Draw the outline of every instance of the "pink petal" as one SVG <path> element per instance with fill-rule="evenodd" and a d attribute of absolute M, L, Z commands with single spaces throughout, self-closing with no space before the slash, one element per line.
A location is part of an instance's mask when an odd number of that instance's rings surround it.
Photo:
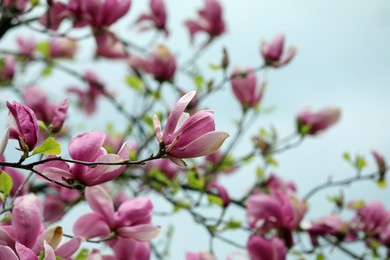
<path fill-rule="evenodd" d="M 158 141 L 161 142 L 162 140 L 162 135 L 161 124 L 160 120 L 159 120 L 157 115 L 155 114 L 153 118 L 153 124 L 156 135 Z"/>
<path fill-rule="evenodd" d="M 0 157 L 3 154 L 6 148 L 9 138 L 9 130 L 10 132 L 9 128 L 7 128 L 0 141 Z"/>
<path fill-rule="evenodd" d="M 100 149 L 103 145 L 105 138 L 105 134 L 97 131 L 93 131 L 91 132 L 85 133 L 72 138 L 69 144 L 69 153 L 72 158 L 76 160 L 88 161 L 89 162 L 94 160 L 97 152 L 98 153 Z"/>
<path fill-rule="evenodd" d="M 95 213 L 87 213 L 89 214 L 82 215 L 75 223 L 73 227 L 73 231 L 76 236 L 81 236 L 87 238 L 99 237 L 103 237 L 103 238 L 109 235 L 111 231 L 111 230 L 106 221 L 99 215 Z"/>
<path fill-rule="evenodd" d="M 44 246 L 44 242 L 51 246 L 49 247 L 55 248 L 60 244 L 62 237 L 62 229 L 59 225 L 54 227 L 46 229 L 41 235 L 40 233 L 40 235 L 32 249 L 35 253 L 37 256 L 42 251 Z"/>
<path fill-rule="evenodd" d="M 90 187 L 86 188 L 85 195 L 87 201 L 92 210 L 103 217 L 110 226 L 113 224 L 114 218 L 114 207 L 112 198 L 110 196 L 102 187 L 98 186 L 93 186 L 95 187 Z"/>
<path fill-rule="evenodd" d="M 143 224 L 145 225 L 140 225 L 129 227 L 124 227 L 117 229 L 118 235 L 122 237 L 130 238 L 134 238 L 138 240 L 150 240 L 155 238 L 159 235 L 160 231 L 160 227 L 151 225 L 152 224 Z"/>
<path fill-rule="evenodd" d="M 53 249 L 45 240 L 44 242 L 44 251 L 45 255 L 44 260 L 56 260 L 56 257 Z"/>
<path fill-rule="evenodd" d="M 83 241 L 82 237 L 81 237 L 78 236 L 73 238 L 67 242 L 63 244 L 55 250 L 56 257 L 57 256 L 58 256 L 64 259 L 66 259 L 73 255 L 79 248 L 81 245 L 81 244 Z"/>
<path fill-rule="evenodd" d="M 187 145 L 187 146 L 170 151 L 170 155 L 174 157 L 181 158 L 189 158 L 198 157 L 210 154 L 214 152 L 219 149 L 225 140 L 230 135 L 225 132 L 219 131 L 214 131 L 205 134 L 196 139 Z"/>
<path fill-rule="evenodd" d="M 153 209 L 153 205 L 149 198 L 144 198 L 141 197 L 127 200 L 121 204 L 117 212 L 117 224 L 123 226 L 134 225 L 134 223 L 141 224 L 149 223 L 151 219 L 151 214 Z"/>
<path fill-rule="evenodd" d="M 6 246 L 0 245 L 0 259 L 13 260 L 19 260 L 15 253 L 10 247 Z"/>
<path fill-rule="evenodd" d="M 29 248 L 24 245 L 17 242 L 15 246 L 15 248 L 20 260 L 37 260 L 38 258 L 34 252 Z"/>
<path fill-rule="evenodd" d="M 86 186 L 92 186 L 100 184 L 111 180 L 116 178 L 120 174 L 121 174 L 125 166 L 123 165 L 97 165 L 95 168 L 91 169 L 79 177 Z M 107 162 L 112 163 L 121 162 L 124 160 L 120 156 L 113 154 L 108 154 L 99 157 L 95 162 Z"/>
<path fill-rule="evenodd" d="M 187 106 L 196 94 L 196 91 L 190 91 L 190 92 L 182 96 L 178 101 L 172 110 L 168 118 L 164 133 L 162 139 L 166 141 L 169 137 L 169 136 L 173 134 L 176 128 L 179 119 Z"/>

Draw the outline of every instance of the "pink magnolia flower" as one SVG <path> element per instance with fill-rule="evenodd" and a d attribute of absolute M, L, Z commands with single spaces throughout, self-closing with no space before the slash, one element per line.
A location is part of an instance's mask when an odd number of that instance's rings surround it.
<path fill-rule="evenodd" d="M 230 80 L 234 94 L 244 109 L 256 107 L 260 102 L 266 87 L 266 83 L 267 82 L 263 81 L 259 89 L 257 86 L 257 81 L 255 71 L 251 68 L 246 69 L 242 69 L 238 67 L 235 67 L 231 74 L 231 78 Z"/>
<path fill-rule="evenodd" d="M 317 112 L 311 112 L 308 110 L 304 110 L 299 113 L 297 117 L 297 124 L 299 133 L 303 135 L 309 134 L 310 135 L 315 135 L 326 129 L 334 124 L 339 120 L 341 112 L 339 108 L 327 108 Z"/>
<path fill-rule="evenodd" d="M 130 57 L 129 64 L 131 67 L 137 70 L 140 69 L 144 71 L 153 75 L 155 79 L 161 82 L 166 81 L 172 81 L 176 71 L 176 61 L 175 56 L 173 56 L 168 48 L 163 45 L 158 45 L 150 54 L 149 56 L 145 58 L 134 56 Z"/>
<path fill-rule="evenodd" d="M 113 200 L 105 190 L 99 186 L 86 188 L 85 196 L 88 203 L 94 212 L 83 215 L 78 219 L 74 225 L 73 230 L 75 234 L 88 238 L 99 237 L 104 238 L 110 235 L 111 232 L 115 232 L 116 236 L 123 238 L 131 238 L 139 240 L 150 240 L 158 236 L 161 228 L 151 225 L 151 215 L 153 208 L 151 201 L 147 198 L 137 198 L 129 199 L 123 202 L 115 212 Z"/>
<path fill-rule="evenodd" d="M 38 166 L 37 170 L 41 172 L 46 176 L 52 179 L 65 184 L 70 185 L 78 189 L 83 189 L 84 186 L 94 186 L 114 179 L 121 174 L 125 167 L 125 165 L 98 165 L 95 167 L 91 167 L 80 164 L 75 164 L 71 165 L 63 161 L 51 161 Z M 118 154 L 108 154 L 106 150 L 102 147 L 105 139 L 105 134 L 93 131 L 91 132 L 85 133 L 72 138 L 70 141 L 68 149 L 71 159 L 87 162 L 106 162 L 111 163 L 120 162 L 128 159 L 130 148 L 130 144 L 124 143 Z"/>
<path fill-rule="evenodd" d="M 287 192 L 288 191 L 292 192 L 296 192 L 296 186 L 294 183 L 290 182 L 286 182 L 278 176 L 275 174 L 271 174 L 267 180 L 266 183 L 266 187 L 270 190 L 279 190 L 283 192 Z"/>
<path fill-rule="evenodd" d="M 9 110 L 9 138 L 18 140 L 19 144 L 21 150 L 27 152 L 33 150 L 38 140 L 38 134 L 39 132 L 37 119 L 34 112 L 28 107 L 15 101 L 12 103 L 8 102 L 6 104 Z"/>
<path fill-rule="evenodd" d="M 75 54 L 77 47 L 77 45 L 75 41 L 67 38 L 54 38 L 49 41 L 49 52 L 48 54 L 49 58 L 72 58 Z"/>
<path fill-rule="evenodd" d="M 82 237 L 75 237 L 59 247 L 62 237 L 62 229 L 59 225 L 48 229 L 45 228 L 41 221 L 41 214 L 39 208 L 39 199 L 34 195 L 30 194 L 19 197 L 15 199 L 14 207 L 11 215 L 12 219 L 9 223 L 0 225 L 0 244 L 2 245 L 0 248 L 0 257 L 4 254 L 8 257 L 7 260 L 32 259 L 38 259 L 38 257 L 42 251 L 45 253 L 45 259 L 50 260 L 55 260 L 56 256 L 65 259 L 70 257 L 77 251 L 80 246 L 82 241 Z"/>
<path fill-rule="evenodd" d="M 330 235 L 335 236 L 339 239 L 341 240 L 347 235 L 348 229 L 348 225 L 343 221 L 342 221 L 340 217 L 336 215 L 329 215 L 323 217 L 316 221 L 310 224 L 310 226 L 307 230 L 311 238 L 313 245 L 318 245 L 317 237 L 319 236 L 323 236 Z"/>
<path fill-rule="evenodd" d="M 254 228 L 258 230 L 262 233 L 265 233 L 272 229 L 283 230 L 284 238 L 286 246 L 291 247 L 293 243 L 292 231 L 298 228 L 301 221 L 306 211 L 306 204 L 301 200 L 292 192 L 287 191 L 286 193 L 276 190 L 271 190 L 271 194 L 257 194 L 250 196 L 247 202 L 247 216 L 250 228 Z"/>
<path fill-rule="evenodd" d="M 115 34 L 107 30 L 105 30 L 105 31 L 97 33 L 95 33 L 95 38 L 97 46 L 96 55 L 100 57 L 102 57 L 114 59 L 123 59 L 128 57 L 128 54 L 126 49 L 124 45 L 119 41 L 118 40 Z"/>
<path fill-rule="evenodd" d="M 43 207 L 43 217 L 46 222 L 51 223 L 60 220 L 64 215 L 69 205 L 80 199 L 81 195 L 79 191 L 70 189 L 56 185 L 52 185 L 53 189 L 57 190 L 55 195 L 49 194 L 45 196 Z"/>
<path fill-rule="evenodd" d="M 89 25 L 95 28 L 98 28 L 110 26 L 112 24 L 127 13 L 131 5 L 131 0 L 104 0 L 94 1 L 76 0 L 71 1 L 77 3 L 72 3 L 73 6 L 81 7 L 81 10 L 84 14 L 84 19 L 86 19 Z"/>
<path fill-rule="evenodd" d="M 43 89 L 35 86 L 29 86 L 31 87 L 24 88 L 22 92 L 22 96 L 26 105 L 32 109 L 35 113 L 37 119 L 43 121 L 48 127 L 51 132 L 56 133 L 60 131 L 65 120 L 67 116 L 68 104 L 68 100 L 64 99 L 60 104 L 54 104 L 49 101 L 47 96 Z"/>
<path fill-rule="evenodd" d="M 225 32 L 225 23 L 222 17 L 222 6 L 218 0 L 205 0 L 205 5 L 202 9 L 198 11 L 199 17 L 199 21 L 193 20 L 186 20 L 185 25 L 188 29 L 190 33 L 191 43 L 195 35 L 200 32 L 204 32 L 209 35 L 209 39 L 206 44 L 210 42 L 213 38 L 219 36 Z"/>
<path fill-rule="evenodd" d="M 69 93 L 73 93 L 77 95 L 79 100 L 79 106 L 85 110 L 88 115 L 93 113 L 94 112 L 95 112 L 97 106 L 96 101 L 97 103 L 97 98 L 102 95 L 109 95 L 105 89 L 104 84 L 100 81 L 95 73 L 91 71 L 86 71 L 84 75 L 84 76 L 88 83 L 88 90 L 84 91 L 74 87 L 69 88 L 68 91 Z"/>
<path fill-rule="evenodd" d="M 16 61 L 14 57 L 8 55 L 4 57 L 0 57 L 0 83 L 1 85 L 5 85 L 9 84 L 12 80 L 14 76 L 16 64 Z"/>
<path fill-rule="evenodd" d="M 383 231 L 387 229 L 390 223 L 390 212 L 386 210 L 383 206 L 382 202 L 378 201 L 373 201 L 372 203 L 364 205 L 363 207 L 356 209 L 356 216 L 350 224 L 351 229 L 355 231 L 361 231 L 365 232 L 369 236 L 373 236 L 380 235 Z"/>
<path fill-rule="evenodd" d="M 5 7 L 12 9 L 16 9 L 19 12 L 23 12 L 26 8 L 29 2 L 29 0 L 3 0 L 2 2 L 2 6 Z"/>
<path fill-rule="evenodd" d="M 32 38 L 29 39 L 23 38 L 19 36 L 19 37 L 16 38 L 16 42 L 20 53 L 29 57 L 31 57 L 32 56 L 34 52 L 36 47 L 36 43 L 34 39 Z"/>
<path fill-rule="evenodd" d="M 157 159 L 159 160 L 155 160 L 147 162 L 145 166 L 145 170 L 149 173 L 154 170 L 157 170 L 164 174 L 168 179 L 172 180 L 176 178 L 181 171 L 182 173 L 182 168 L 177 165 L 166 159 Z"/>
<path fill-rule="evenodd" d="M 230 202 L 230 197 L 228 192 L 226 188 L 215 180 L 213 181 L 207 185 L 207 190 L 214 192 L 221 198 L 222 202 L 222 206 L 225 208 L 229 206 Z"/>
<path fill-rule="evenodd" d="M 186 260 L 216 260 L 216 259 L 210 252 L 206 251 L 200 251 L 202 252 L 194 253 L 188 252 L 186 255 Z"/>
<path fill-rule="evenodd" d="M 253 235 L 249 239 L 247 243 L 247 249 L 251 260 L 285 260 L 286 258 L 287 251 L 284 243 L 281 239 L 274 237 L 270 239 L 266 239 L 260 236 Z"/>
<path fill-rule="evenodd" d="M 150 7 L 151 13 L 147 14 L 143 14 L 137 19 L 136 23 L 138 24 L 143 23 L 149 21 L 153 24 L 152 26 L 142 27 L 141 31 L 142 30 L 147 30 L 153 27 L 157 28 L 156 29 L 164 31 L 164 32 L 166 36 L 168 35 L 168 31 L 166 27 L 167 14 L 164 2 L 163 0 L 151 0 L 150 3 Z"/>
<path fill-rule="evenodd" d="M 52 30 L 57 30 L 64 19 L 71 15 L 73 15 L 72 14 L 68 7 L 65 3 L 59 2 L 54 2 L 49 6 L 48 11 L 41 16 L 39 20 L 40 24 Z"/>
<path fill-rule="evenodd" d="M 262 41 L 260 50 L 263 57 L 266 65 L 269 66 L 275 67 L 275 68 L 283 66 L 290 62 L 294 56 L 296 52 L 296 48 L 294 47 L 289 47 L 286 53 L 282 53 L 284 52 L 284 35 L 282 34 L 277 34 L 273 39 L 271 43 L 268 43 L 264 41 Z"/>
<path fill-rule="evenodd" d="M 233 162 L 229 156 L 225 157 L 225 154 L 219 150 L 218 150 L 214 152 L 206 156 L 205 155 L 205 160 L 204 167 L 207 172 L 207 169 L 213 169 L 213 168 L 215 164 L 219 164 L 222 159 L 224 158 L 223 164 L 219 167 L 218 171 L 219 171 L 223 173 L 229 174 L 233 172 L 238 168 L 237 166 L 233 164 Z M 203 166 L 202 164 L 201 167 Z"/>
<path fill-rule="evenodd" d="M 225 140 L 229 135 L 225 132 L 219 131 L 215 131 L 215 125 L 211 110 L 202 110 L 191 116 L 183 112 L 196 93 L 195 91 L 191 91 L 179 99 L 168 118 L 164 133 L 162 133 L 161 124 L 156 114 L 154 117 L 153 121 L 155 132 L 160 145 L 171 160 L 178 162 L 177 158 L 190 158 L 202 156 L 210 154 L 218 150 Z"/>

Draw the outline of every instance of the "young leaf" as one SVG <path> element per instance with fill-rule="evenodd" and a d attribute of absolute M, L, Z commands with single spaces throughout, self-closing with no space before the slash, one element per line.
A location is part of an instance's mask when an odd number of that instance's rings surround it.
<path fill-rule="evenodd" d="M 221 198 L 215 195 L 209 194 L 208 193 L 208 198 L 209 204 L 215 204 L 221 207 L 223 207 L 223 202 Z"/>
<path fill-rule="evenodd" d="M 131 87 L 137 91 L 142 91 L 144 88 L 144 84 L 142 80 L 139 77 L 135 76 L 127 76 L 125 79 L 127 84 Z"/>
<path fill-rule="evenodd" d="M 6 198 L 7 197 L 12 189 L 13 184 L 12 179 L 6 172 L 2 171 L 0 175 L 0 190 L 3 194 Z"/>
<path fill-rule="evenodd" d="M 61 147 L 59 143 L 53 137 L 49 137 L 38 147 L 33 151 L 33 155 L 38 154 L 40 154 L 57 155 L 61 153 Z"/>

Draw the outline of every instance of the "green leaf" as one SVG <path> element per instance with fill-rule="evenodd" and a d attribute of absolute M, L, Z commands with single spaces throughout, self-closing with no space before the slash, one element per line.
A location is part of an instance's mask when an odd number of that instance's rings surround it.
<path fill-rule="evenodd" d="M 387 188 L 387 184 L 385 180 L 381 180 L 377 181 L 377 183 L 378 187 L 382 189 L 386 189 Z"/>
<path fill-rule="evenodd" d="M 365 201 L 364 200 L 360 200 L 358 201 L 357 201 L 352 204 L 350 204 L 350 207 L 354 209 L 358 209 L 362 208 L 365 204 Z"/>
<path fill-rule="evenodd" d="M 267 157 L 266 158 L 266 162 L 270 165 L 276 167 L 280 166 L 279 165 L 278 163 L 273 157 L 269 156 Z"/>
<path fill-rule="evenodd" d="M 343 159 L 349 162 L 351 159 L 350 154 L 348 152 L 344 152 L 343 155 Z"/>
<path fill-rule="evenodd" d="M 264 172 L 263 168 L 259 167 L 257 167 L 256 172 L 257 177 L 260 179 L 263 177 L 264 173 Z"/>
<path fill-rule="evenodd" d="M 188 202 L 181 200 L 177 201 L 176 202 L 173 209 L 174 212 L 177 212 L 182 209 L 187 209 L 191 207 L 191 204 Z"/>
<path fill-rule="evenodd" d="M 42 54 L 45 58 L 49 57 L 50 49 L 49 42 L 45 41 L 46 42 L 39 42 L 36 46 L 36 50 Z"/>
<path fill-rule="evenodd" d="M 5 222 L 12 220 L 12 216 L 11 215 L 7 215 L 3 217 L 4 218 L 0 220 L 0 223 Z"/>
<path fill-rule="evenodd" d="M 61 153 L 61 147 L 59 143 L 53 137 L 49 137 L 38 147 L 33 151 L 33 155 L 38 154 L 42 154 L 53 155 L 57 155 Z"/>
<path fill-rule="evenodd" d="M 76 254 L 75 260 L 86 260 L 88 257 L 89 250 L 86 248 L 82 248 L 84 249 L 81 249 L 77 255 Z"/>
<path fill-rule="evenodd" d="M 321 253 L 318 253 L 316 257 L 316 260 L 325 260 L 325 256 Z"/>
<path fill-rule="evenodd" d="M 38 119 L 38 124 L 39 128 L 45 131 L 46 133 L 50 133 L 49 129 L 48 129 L 43 121 L 39 120 Z"/>
<path fill-rule="evenodd" d="M 39 4 L 39 0 L 30 0 L 30 4 L 33 6 L 37 6 Z"/>
<path fill-rule="evenodd" d="M 222 229 L 227 230 L 229 230 L 236 229 L 240 227 L 241 227 L 242 223 L 241 221 L 232 219 L 227 223 L 226 222 L 226 226 Z"/>
<path fill-rule="evenodd" d="M 193 80 L 195 85 L 197 89 L 197 90 L 201 90 L 204 84 L 204 80 L 202 76 L 198 75 L 194 77 Z"/>
<path fill-rule="evenodd" d="M 192 188 L 200 190 L 204 188 L 205 183 L 203 178 L 199 178 L 198 174 L 196 172 L 192 171 L 188 171 L 187 174 L 187 176 L 188 186 Z"/>
<path fill-rule="evenodd" d="M 140 92 L 144 90 L 144 85 L 143 80 L 136 76 L 126 76 L 125 80 L 127 84 L 135 90 Z"/>
<path fill-rule="evenodd" d="M 223 202 L 221 198 L 215 195 L 209 194 L 208 193 L 208 198 L 209 204 L 215 204 L 221 207 L 223 207 Z"/>
<path fill-rule="evenodd" d="M 38 260 L 44 260 L 45 256 L 45 255 L 44 251 L 41 251 L 39 255 Z"/>
<path fill-rule="evenodd" d="M 12 189 L 13 185 L 12 179 L 6 172 L 2 171 L 0 175 L 0 190 L 5 197 L 7 197 Z"/>
<path fill-rule="evenodd" d="M 364 157 L 362 156 L 357 156 L 356 158 L 355 165 L 358 170 L 361 170 L 367 166 L 367 163 Z"/>
<path fill-rule="evenodd" d="M 52 74 L 53 68 L 51 65 L 47 65 L 41 72 L 41 76 L 46 77 L 50 76 Z"/>
<path fill-rule="evenodd" d="M 209 64 L 209 68 L 214 71 L 217 71 L 222 69 L 223 68 L 219 65 L 215 64 Z"/>

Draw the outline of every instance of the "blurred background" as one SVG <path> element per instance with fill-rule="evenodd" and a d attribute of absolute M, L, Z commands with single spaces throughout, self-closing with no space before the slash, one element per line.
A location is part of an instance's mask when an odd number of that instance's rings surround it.
<path fill-rule="evenodd" d="M 296 114 L 304 108 L 320 109 L 331 106 L 339 106 L 342 111 L 341 121 L 317 137 L 309 137 L 298 147 L 276 156 L 279 166 L 270 169 L 285 179 L 296 183 L 299 195 L 303 196 L 314 186 L 324 182 L 331 177 L 335 180 L 353 176 L 356 171 L 342 158 L 343 152 L 349 152 L 353 158 L 357 155 L 365 156 L 368 166 L 362 174 L 375 172 L 376 166 L 370 151 L 375 150 L 390 158 L 390 2 L 385 0 L 369 1 L 297 0 L 293 1 L 281 0 L 249 0 L 243 1 L 221 0 L 224 8 L 224 17 L 227 24 L 227 32 L 206 49 L 198 61 L 205 79 L 221 80 L 221 73 L 210 70 L 208 65 L 218 63 L 222 56 L 222 48 L 226 47 L 230 57 L 230 70 L 234 65 L 258 67 L 263 62 L 259 51 L 261 39 L 269 41 L 278 33 L 284 33 L 286 37 L 286 47 L 293 45 L 298 48 L 298 53 L 289 65 L 279 69 L 258 73 L 258 81 L 267 78 L 267 88 L 262 104 L 271 113 L 262 113 L 248 128 L 234 152 L 237 156 L 246 154 L 252 147 L 251 137 L 256 135 L 260 128 L 268 128 L 272 125 L 276 128 L 279 136 L 284 137 L 294 132 Z M 177 57 L 180 65 L 191 56 L 206 38 L 196 37 L 194 45 L 190 44 L 188 32 L 183 24 L 186 19 L 196 18 L 196 11 L 204 5 L 202 0 L 187 1 L 166 0 L 168 15 L 168 27 L 171 33 L 170 38 L 159 37 L 156 43 L 166 44 Z M 87 68 L 98 72 L 99 76 L 117 95 L 118 100 L 130 110 L 136 108 L 137 96 L 122 90 L 127 69 L 125 62 L 119 64 L 104 59 L 92 60 L 94 39 L 87 39 L 80 41 L 78 64 L 64 63 L 81 72 Z M 171 245 L 171 259 L 183 259 L 186 252 L 208 250 L 208 232 L 197 226 L 186 212 L 180 212 L 172 217 L 155 216 L 154 223 L 164 228 L 174 224 L 174 238 Z M 240 116 L 240 105 L 233 96 L 230 84 L 226 84 L 224 89 L 202 104 L 215 110 L 216 128 L 234 134 L 234 123 Z M 123 116 L 113 117 L 115 109 L 102 98 L 98 112 L 86 120 L 78 115 L 77 109 L 70 110 L 69 122 L 77 127 L 71 131 L 77 133 L 92 130 L 104 130 L 110 121 L 118 132 L 126 127 Z M 128 16 L 113 25 L 113 31 L 140 45 L 145 45 L 155 36 L 153 32 L 139 33 L 132 25 L 139 15 L 148 10 L 148 1 L 134 0 Z M 234 174 L 219 179 L 229 190 L 231 197 L 238 198 L 252 186 L 256 176 L 255 169 L 262 161 L 256 158 L 251 164 L 242 168 Z M 345 201 L 364 199 L 368 202 L 380 199 L 390 210 L 389 189 L 380 189 L 374 182 L 360 182 L 344 189 Z M 317 194 L 309 202 L 309 209 L 305 219 L 315 219 L 331 212 L 335 207 L 326 197 L 339 195 L 340 188 L 331 188 Z M 46 89 L 58 100 L 62 99 L 65 87 L 86 85 L 59 72 L 54 72 L 51 77 L 40 79 L 39 84 Z M 0 43 L 0 48 L 14 48 L 16 35 L 30 36 L 37 40 L 45 39 L 45 36 L 28 29 L 17 29 L 7 34 Z M 216 240 L 215 247 L 218 259 L 225 259 L 228 254 L 241 251 Z M 88 206 L 79 206 L 62 222 L 66 233 L 71 233 L 72 223 L 81 210 L 89 212 Z M 195 88 L 193 81 L 178 73 L 176 83 L 187 91 Z M 227 236 L 245 246 L 247 238 L 247 233 L 234 231 Z M 36 74 L 32 71 L 16 80 L 20 87 L 34 80 Z M 156 211 L 166 211 L 170 206 L 159 198 L 152 196 Z M 245 212 L 232 208 L 226 213 L 237 219 L 245 219 Z M 2 106 L 6 100 L 15 99 L 14 93 L 6 90 L 0 96 Z M 172 106 L 177 98 L 167 89 L 166 94 Z M 6 112 L 3 108 L 0 114 L 2 130 L 5 124 Z M 334 259 L 348 259 L 335 249 Z M 7 151 L 12 154 L 13 146 L 12 142 Z M 81 35 L 86 32 L 82 30 L 75 33 Z M 228 146 L 229 139 L 222 148 Z"/>

